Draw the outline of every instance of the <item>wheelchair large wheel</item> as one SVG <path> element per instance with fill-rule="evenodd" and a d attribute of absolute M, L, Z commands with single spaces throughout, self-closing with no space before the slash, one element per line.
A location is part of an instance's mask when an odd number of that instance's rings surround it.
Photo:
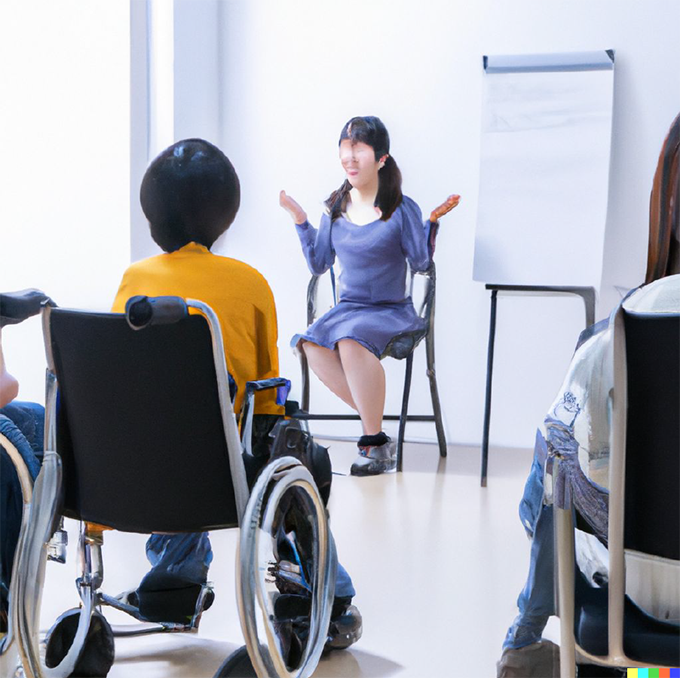
<path fill-rule="evenodd" d="M 241 527 L 237 573 L 237 595 L 242 627 L 249 656 L 259 678 L 307 678 L 315 670 L 326 642 L 334 593 L 337 564 L 334 544 L 323 503 L 310 472 L 293 457 L 283 457 L 270 462 L 261 473 L 250 496 Z"/>

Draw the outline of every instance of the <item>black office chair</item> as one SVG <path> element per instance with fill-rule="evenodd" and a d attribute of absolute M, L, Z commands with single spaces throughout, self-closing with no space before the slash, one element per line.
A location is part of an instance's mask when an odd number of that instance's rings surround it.
<path fill-rule="evenodd" d="M 84 523 L 96 523 L 129 532 L 197 532 L 241 526 L 237 597 L 248 653 L 259 676 L 309 676 L 314 671 L 326 640 L 334 589 L 336 558 L 325 509 L 310 473 L 293 457 L 281 457 L 264 467 L 249 497 L 243 451 L 231 402 L 220 325 L 213 311 L 202 302 L 172 298 L 142 299 L 128 306 L 128 314 L 90 313 L 55 308 L 42 311 L 49 370 L 46 413 L 46 450 L 42 471 L 36 483 L 29 518 L 18 548 L 15 618 L 18 644 L 26 677 L 69 676 L 87 652 L 88 643 L 98 642 L 106 655 L 107 625 L 99 609 L 107 604 L 126 611 L 124 605 L 100 591 L 103 577 L 101 532 Z M 82 521 L 79 548 L 82 572 L 76 583 L 82 604 L 72 631 L 73 641 L 47 671 L 39 650 L 39 615 L 46 549 L 62 515 Z M 275 533 L 286 516 L 279 509 L 293 501 L 307 522 L 299 537 L 302 549 L 312 556 L 310 629 L 299 660 L 290 667 L 274 610 L 279 594 L 272 571 L 278 561 Z M 152 630 L 173 631 L 196 630 L 205 590 L 196 604 L 196 613 L 189 624 L 160 624 Z M 273 387 L 286 380 L 270 380 Z"/>
<path fill-rule="evenodd" d="M 390 357 L 400 360 L 406 358 L 405 377 L 401 411 L 399 415 L 384 414 L 383 420 L 399 421 L 397 445 L 397 472 L 402 470 L 405 429 L 407 421 L 430 421 L 435 423 L 440 456 L 447 457 L 446 439 L 441 414 L 441 408 L 436 378 L 434 332 L 436 285 L 436 269 L 433 261 L 426 272 L 410 272 L 409 288 L 413 295 L 415 275 L 421 276 L 425 281 L 423 297 L 417 314 L 425 320 L 425 328 L 419 332 L 396 335 L 389 343 L 381 357 Z M 413 354 L 417 346 L 425 338 L 427 368 L 426 372 L 429 382 L 433 415 L 409 415 L 408 411 L 413 365 Z M 310 411 L 310 378 L 308 362 L 303 351 L 299 351 L 302 376 L 302 397 L 300 410 L 291 416 L 307 421 L 312 420 L 360 420 L 359 414 L 315 414 Z M 322 276 L 313 275 L 308 285 L 307 294 L 307 325 L 311 325 L 319 316 L 319 284 Z M 334 268 L 331 268 L 329 274 L 331 284 L 333 304 L 337 303 Z"/>
<path fill-rule="evenodd" d="M 558 591 L 561 632 L 560 660 L 562 678 L 574 678 L 575 649 L 590 663 L 618 667 L 680 667 L 680 625 L 655 619 L 639 608 L 626 594 L 626 551 L 635 551 L 680 566 L 680 506 L 678 487 L 680 471 L 680 314 L 630 312 L 620 308 L 614 323 L 614 380 L 610 461 L 610 481 L 608 543 L 610 564 L 608 587 L 594 588 L 579 574 L 575 579 L 574 556 L 573 510 L 571 506 L 556 508 L 559 580 Z"/>

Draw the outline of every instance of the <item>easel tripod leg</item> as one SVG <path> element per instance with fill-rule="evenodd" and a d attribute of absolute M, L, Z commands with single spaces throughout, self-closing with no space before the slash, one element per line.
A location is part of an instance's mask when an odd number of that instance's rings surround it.
<path fill-rule="evenodd" d="M 484 422 L 482 444 L 481 477 L 481 486 L 486 488 L 487 482 L 488 452 L 491 406 L 492 382 L 493 365 L 495 334 L 497 298 L 497 290 L 492 290 L 491 295 L 490 325 L 489 334 L 487 360 L 487 371 Z"/>

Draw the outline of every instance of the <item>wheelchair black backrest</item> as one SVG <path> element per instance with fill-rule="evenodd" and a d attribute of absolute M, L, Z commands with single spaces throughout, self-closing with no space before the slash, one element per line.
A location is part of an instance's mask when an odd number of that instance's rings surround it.
<path fill-rule="evenodd" d="M 680 559 L 680 505 L 678 487 L 680 475 L 680 314 L 624 312 L 627 374 L 628 404 L 626 446 L 625 516 L 624 539 L 625 548 L 676 560 Z"/>
<path fill-rule="evenodd" d="M 181 532 L 236 526 L 238 522 L 208 323 L 201 315 L 191 315 L 178 322 L 135 331 L 128 326 L 125 315 L 52 309 L 50 313 L 50 345 L 58 384 L 57 447 L 64 469 L 64 514 L 131 532 Z"/>

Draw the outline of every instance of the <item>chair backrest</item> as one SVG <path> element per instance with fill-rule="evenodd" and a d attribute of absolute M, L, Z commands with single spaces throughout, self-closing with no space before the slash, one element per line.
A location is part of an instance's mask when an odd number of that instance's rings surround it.
<path fill-rule="evenodd" d="M 627 378 L 627 430 L 626 434 L 624 548 L 680 561 L 680 502 L 678 488 L 680 473 L 680 314 L 630 312 L 623 310 L 625 334 Z"/>
<path fill-rule="evenodd" d="M 237 512 L 208 321 L 200 315 L 191 315 L 175 323 L 132 330 L 123 314 L 95 313 L 51 308 L 45 324 L 47 357 L 58 381 L 57 450 L 62 459 L 64 475 L 64 514 L 131 532 L 197 531 L 238 525 Z"/>

